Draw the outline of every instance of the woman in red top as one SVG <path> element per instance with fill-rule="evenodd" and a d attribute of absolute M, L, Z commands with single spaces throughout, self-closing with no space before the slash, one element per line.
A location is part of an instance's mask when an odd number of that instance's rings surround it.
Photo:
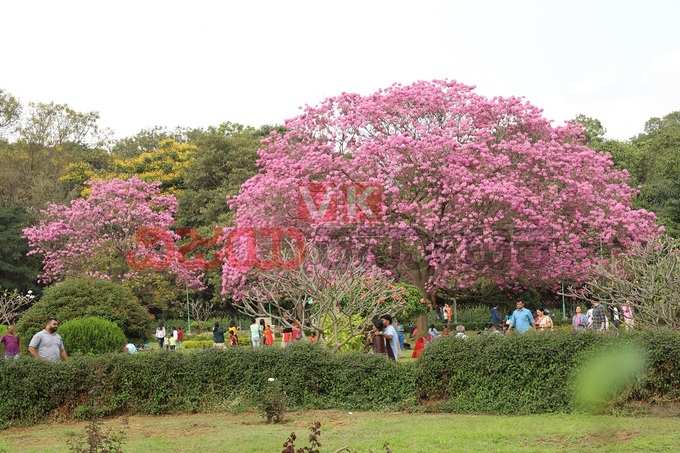
<path fill-rule="evenodd" d="M 422 336 L 416 340 L 412 354 L 412 358 L 419 358 L 423 351 L 427 342 L 427 336 Z M 412 333 L 412 337 L 414 338 L 418 337 L 418 330 L 419 329 L 415 328 Z"/>

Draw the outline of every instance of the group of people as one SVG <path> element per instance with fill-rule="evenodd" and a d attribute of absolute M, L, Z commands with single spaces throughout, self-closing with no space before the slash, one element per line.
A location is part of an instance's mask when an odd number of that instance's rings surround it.
<path fill-rule="evenodd" d="M 165 325 L 161 324 L 156 328 L 155 337 L 161 350 L 163 349 L 173 351 L 180 348 L 185 336 L 185 333 L 182 327 L 174 327 L 166 332 Z"/>
<path fill-rule="evenodd" d="M 596 331 L 608 331 L 612 325 L 617 328 L 622 325 L 628 330 L 634 327 L 633 309 L 627 305 L 610 305 L 606 306 L 598 302 L 594 302 L 592 307 L 584 314 L 580 306 L 575 307 L 575 313 L 572 318 L 572 331 L 579 331 L 591 330 Z M 504 328 L 508 331 L 512 329 L 521 334 L 533 329 L 541 331 L 553 329 L 553 321 L 546 309 L 538 308 L 534 314 L 526 308 L 522 300 L 516 302 L 516 308 L 506 320 Z"/>
<path fill-rule="evenodd" d="M 215 322 L 212 330 L 213 340 L 213 346 L 218 349 L 223 349 L 226 347 L 225 338 L 225 329 L 218 323 L 220 322 Z M 238 346 L 238 329 L 233 323 L 229 327 L 226 332 L 228 335 L 229 345 L 233 347 Z"/>
<path fill-rule="evenodd" d="M 439 338 L 450 337 L 450 330 L 448 325 L 445 325 L 441 333 L 437 330 L 434 324 L 431 324 L 427 331 L 424 335 L 420 335 L 417 327 L 412 330 L 412 337 L 416 339 L 411 356 L 413 358 L 418 358 L 423 352 L 426 346 L 430 344 Z M 468 338 L 466 331 L 465 326 L 461 324 L 456 326 L 455 330 L 456 332 L 454 336 L 456 338 L 464 340 Z"/>
<path fill-rule="evenodd" d="M 249 327 L 251 344 L 255 348 L 274 346 L 276 337 L 274 329 L 271 325 L 267 324 L 264 319 L 255 319 Z M 303 332 L 301 324 L 298 320 L 294 320 L 290 323 L 290 327 L 283 327 L 281 334 L 281 346 L 286 347 L 291 343 L 303 339 Z M 225 338 L 225 330 L 217 321 L 212 329 L 214 347 L 218 349 L 223 349 L 226 347 Z M 227 330 L 229 342 L 229 346 L 234 347 L 239 346 L 238 333 L 238 328 L 232 324 Z"/>
<path fill-rule="evenodd" d="M 634 328 L 634 317 L 632 308 L 628 305 L 611 305 L 605 306 L 598 302 L 594 302 L 592 308 L 588 309 L 586 313 L 583 313 L 581 307 L 577 305 L 572 321 L 572 329 L 575 331 L 587 330 L 602 331 L 606 331 L 610 330 L 612 326 L 616 328 L 623 326 L 626 330 L 630 330 Z"/>
<path fill-rule="evenodd" d="M 264 319 L 255 319 L 249 328 L 251 340 L 251 344 L 254 348 L 274 346 L 276 337 L 275 332 L 272 326 L 266 323 Z M 302 326 L 299 320 L 292 320 L 287 327 L 283 327 L 281 331 L 281 346 L 286 347 L 292 343 L 303 339 L 303 331 Z"/>
<path fill-rule="evenodd" d="M 370 335 L 373 352 L 377 354 L 385 354 L 391 360 L 398 361 L 400 353 L 403 348 L 403 335 L 400 337 L 397 327 L 395 327 L 396 322 L 391 315 L 387 314 L 373 320 L 373 327 Z"/>
<path fill-rule="evenodd" d="M 35 358 L 50 362 L 55 362 L 67 360 L 68 356 L 61 336 L 57 332 L 59 321 L 54 318 L 49 318 L 43 329 L 35 334 L 31 339 L 28 346 L 28 350 L 31 356 Z M 4 345 L 4 358 L 11 360 L 18 359 L 20 356 L 21 342 L 14 326 L 10 326 L 7 331 L 0 339 L 0 343 Z"/>

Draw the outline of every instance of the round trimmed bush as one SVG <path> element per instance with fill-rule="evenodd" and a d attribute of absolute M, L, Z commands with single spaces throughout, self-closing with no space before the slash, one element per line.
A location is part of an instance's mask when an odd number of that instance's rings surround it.
<path fill-rule="evenodd" d="M 125 335 L 120 327 L 111 321 L 97 317 L 87 317 L 70 320 L 66 322 L 58 329 L 63 339 L 65 348 L 68 353 L 99 354 L 119 351 L 127 341 Z"/>
<path fill-rule="evenodd" d="M 94 316 L 110 320 L 119 326 L 129 338 L 144 338 L 146 328 L 150 323 L 151 317 L 131 291 L 123 286 L 109 281 L 80 278 L 73 278 L 54 284 L 45 290 L 41 299 L 27 310 L 21 317 L 17 325 L 17 330 L 21 338 L 26 339 L 25 344 L 37 332 L 41 330 L 49 317 L 56 317 L 60 322 L 64 322 L 81 317 Z"/>

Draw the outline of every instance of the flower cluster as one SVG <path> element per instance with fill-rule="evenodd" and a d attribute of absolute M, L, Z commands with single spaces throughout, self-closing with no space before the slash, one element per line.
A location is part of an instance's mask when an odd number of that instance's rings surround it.
<path fill-rule="evenodd" d="M 136 232 L 143 228 L 154 228 L 166 231 L 174 221 L 177 204 L 174 196 L 161 194 L 159 183 L 144 182 L 137 177 L 125 180 L 89 181 L 89 197 L 74 199 L 69 205 L 52 204 L 42 212 L 42 218 L 38 225 L 24 229 L 23 233 L 29 242 L 30 254 L 43 255 L 43 271 L 40 278 L 45 283 L 60 279 L 72 273 L 91 275 L 101 278 L 124 278 L 128 270 L 124 265 L 125 258 L 139 246 L 134 239 Z M 199 275 L 183 268 L 173 268 L 173 273 L 184 282 L 199 287 Z M 113 270 L 108 261 L 100 264 L 96 260 L 103 255 L 112 256 L 124 264 Z M 121 275 L 112 275 L 113 271 Z"/>
<path fill-rule="evenodd" d="M 432 294 L 439 288 L 467 287 L 483 277 L 502 285 L 554 286 L 561 280 L 581 281 L 600 257 L 625 249 L 660 233 L 653 213 L 630 206 L 636 191 L 628 185 L 628 173 L 615 169 L 610 156 L 593 151 L 583 144 L 583 130 L 573 122 L 557 127 L 543 117 L 541 110 L 520 98 L 486 98 L 475 93 L 473 88 L 453 81 L 441 80 L 391 86 L 368 96 L 346 93 L 305 109 L 301 115 L 286 122 L 284 132 L 273 132 L 263 143 L 259 160 L 260 172 L 245 183 L 230 205 L 237 210 L 237 227 L 264 228 L 278 225 L 297 228 L 315 245 L 356 250 L 382 268 L 411 281 Z M 296 215 L 300 189 L 316 182 L 340 188 L 357 181 L 383 188 L 380 223 L 370 225 L 371 234 L 366 234 L 367 225 L 330 225 L 306 222 Z M 223 269 L 223 291 L 237 294 L 246 271 L 226 265 Z M 385 252 L 389 245 L 398 243 L 402 252 L 396 258 Z"/>

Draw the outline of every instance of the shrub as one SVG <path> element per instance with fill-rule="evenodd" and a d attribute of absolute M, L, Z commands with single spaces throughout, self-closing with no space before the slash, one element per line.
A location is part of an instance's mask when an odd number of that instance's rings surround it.
<path fill-rule="evenodd" d="M 318 345 L 298 343 L 285 348 L 231 348 L 221 351 L 211 349 L 184 354 L 161 352 L 134 355 L 114 354 L 75 357 L 67 362 L 52 364 L 25 358 L 0 362 L 0 425 L 36 422 L 52 414 L 68 417 L 90 418 L 121 414 L 159 414 L 175 412 L 191 412 L 229 407 L 234 402 L 253 406 L 261 395 L 268 378 L 277 378 L 285 395 L 288 408 L 363 410 L 377 410 L 391 407 L 404 408 L 417 405 L 417 397 L 427 401 L 426 408 L 467 412 L 522 413 L 566 412 L 572 409 L 575 381 L 580 365 L 602 348 L 629 342 L 635 343 L 646 352 L 648 369 L 633 386 L 620 392 L 618 401 L 680 401 L 680 387 L 676 384 L 680 371 L 680 335 L 671 331 L 617 336 L 588 334 L 540 333 L 508 337 L 477 336 L 464 341 L 453 338 L 442 338 L 430 345 L 418 362 L 394 364 L 382 357 L 360 353 L 334 353 Z"/>
<path fill-rule="evenodd" d="M 278 423 L 282 421 L 285 414 L 286 406 L 286 397 L 281 383 L 279 380 L 269 377 L 263 387 L 264 387 L 259 396 L 259 408 L 262 415 L 268 423 Z"/>
<path fill-rule="evenodd" d="M 42 298 L 23 314 L 17 326 L 18 334 L 25 339 L 30 339 L 34 334 L 42 329 L 47 319 L 51 316 L 55 317 L 62 322 L 85 316 L 96 316 L 112 321 L 122 328 L 127 336 L 133 338 L 144 338 L 146 329 L 150 322 L 150 316 L 129 289 L 113 282 L 98 280 L 77 278 L 66 280 L 48 287 L 44 292 Z"/>
<path fill-rule="evenodd" d="M 100 419 L 92 419 L 85 429 L 84 436 L 80 438 L 75 437 L 71 438 L 68 442 L 70 452 L 75 453 L 90 453 L 94 452 L 111 453 L 123 453 L 123 446 L 126 441 L 127 435 L 127 421 L 125 418 L 122 430 L 115 432 L 105 427 Z"/>
<path fill-rule="evenodd" d="M 160 414 L 174 412 L 193 412 L 227 407 L 233 401 L 245 401 L 253 407 L 269 376 L 281 381 L 288 408 L 332 408 L 352 410 L 375 410 L 412 401 L 415 393 L 414 368 L 411 364 L 395 365 L 385 358 L 361 353 L 334 353 L 320 346 L 300 343 L 286 348 L 231 348 L 221 351 L 211 349 L 188 354 L 161 352 L 141 354 L 109 354 L 94 356 L 77 356 L 65 362 L 53 364 L 23 358 L 16 362 L 0 362 L 0 424 L 33 423 L 55 413 L 65 417 L 101 417 L 117 414 Z"/>
<path fill-rule="evenodd" d="M 126 342 L 126 338 L 121 328 L 114 323 L 105 319 L 96 317 L 87 317 L 83 318 L 78 318 L 66 322 L 58 329 L 63 338 L 66 351 L 70 354 L 74 353 L 95 354 L 120 351 L 123 346 Z"/>
<path fill-rule="evenodd" d="M 631 341 L 640 345 L 648 354 L 648 369 L 646 374 L 626 395 L 629 399 L 649 401 L 664 399 L 680 399 L 680 388 L 672 383 L 680 374 L 680 334 L 662 331 L 629 335 L 613 336 L 584 333 L 575 334 L 558 332 L 536 333 L 506 337 L 502 336 L 482 335 L 463 341 L 452 338 L 439 339 L 426 349 L 419 363 L 417 373 L 418 392 L 421 399 L 441 400 L 447 410 L 466 412 L 489 412 L 507 414 L 557 412 L 569 411 L 573 408 L 574 379 L 580 365 L 599 348 L 618 343 Z"/>
<path fill-rule="evenodd" d="M 187 340 L 182 342 L 182 347 L 186 349 L 204 349 L 209 348 L 213 346 L 213 340 Z"/>

